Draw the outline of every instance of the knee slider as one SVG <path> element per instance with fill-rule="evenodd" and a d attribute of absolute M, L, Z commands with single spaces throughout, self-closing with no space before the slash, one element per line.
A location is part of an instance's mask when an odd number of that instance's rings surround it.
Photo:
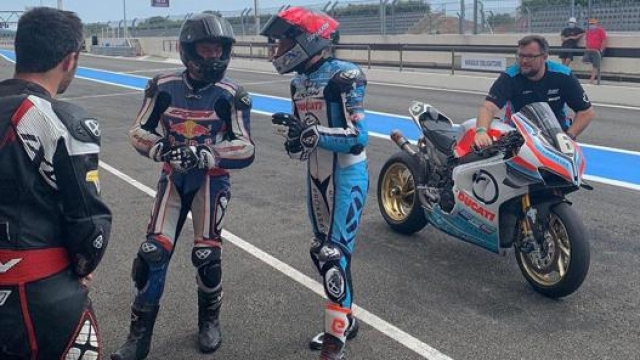
<path fill-rule="evenodd" d="M 217 288 L 221 281 L 221 248 L 206 246 L 208 247 L 194 247 L 192 251 L 192 263 L 197 268 L 198 274 L 198 285 L 205 288 L 202 290 L 213 290 Z"/>
<path fill-rule="evenodd" d="M 132 278 L 137 288 L 142 289 L 147 284 L 151 267 L 158 267 L 167 263 L 169 257 L 166 250 L 160 245 L 154 241 L 149 240 L 142 243 L 138 251 L 136 259 L 134 259 L 132 271 Z"/>
<path fill-rule="evenodd" d="M 321 269 L 320 271 L 323 278 L 323 284 L 326 294 L 330 301 L 337 303 L 341 303 L 346 296 L 347 284 L 346 274 L 340 263 L 344 256 L 343 252 L 338 246 L 328 243 L 330 244 L 324 244 L 319 250 L 318 255 L 318 259 Z"/>

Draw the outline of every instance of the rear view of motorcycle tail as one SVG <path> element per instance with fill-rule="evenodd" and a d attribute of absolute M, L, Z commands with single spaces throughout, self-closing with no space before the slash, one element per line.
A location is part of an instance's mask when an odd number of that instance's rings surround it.
<path fill-rule="evenodd" d="M 381 214 L 393 230 L 403 234 L 415 233 L 429 224 L 455 238 L 481 247 L 498 254 L 505 254 L 513 249 L 522 274 L 535 291 L 552 298 L 564 297 L 576 291 L 587 276 L 590 260 L 589 245 L 581 218 L 566 199 L 566 195 L 581 188 L 585 164 L 581 148 L 560 129 L 549 106 L 544 103 L 531 104 L 512 116 L 512 126 L 495 120 L 488 133 L 495 139 L 493 146 L 481 149 L 472 148 L 475 131 L 475 119 L 471 119 L 456 127 L 448 117 L 429 104 L 414 102 L 408 111 L 422 134 L 414 146 L 397 130 L 390 137 L 402 150 L 388 159 L 381 171 L 378 183 L 378 201 Z"/>

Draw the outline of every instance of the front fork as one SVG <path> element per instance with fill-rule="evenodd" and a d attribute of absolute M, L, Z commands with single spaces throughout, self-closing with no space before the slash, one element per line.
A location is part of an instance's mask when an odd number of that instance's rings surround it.
<path fill-rule="evenodd" d="M 521 200 L 522 212 L 524 215 L 523 221 L 521 223 L 523 238 L 520 244 L 521 251 L 524 253 L 531 253 L 535 249 L 536 245 L 533 229 L 534 224 L 537 220 L 537 212 L 535 208 L 531 207 L 530 197 L 529 194 L 525 194 Z"/>

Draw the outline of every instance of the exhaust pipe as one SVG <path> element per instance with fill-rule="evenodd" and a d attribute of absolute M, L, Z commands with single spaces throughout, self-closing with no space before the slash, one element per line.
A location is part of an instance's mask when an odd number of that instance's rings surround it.
<path fill-rule="evenodd" d="M 417 155 L 417 153 L 413 148 L 410 142 L 404 136 L 398 129 L 392 131 L 390 135 L 391 140 L 402 150 L 413 156 Z"/>

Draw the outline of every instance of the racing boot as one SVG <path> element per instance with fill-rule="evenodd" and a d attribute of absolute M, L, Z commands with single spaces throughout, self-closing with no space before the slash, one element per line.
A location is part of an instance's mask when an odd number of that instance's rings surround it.
<path fill-rule="evenodd" d="M 351 340 L 355 338 L 358 334 L 359 326 L 357 319 L 349 314 L 350 323 L 349 326 L 345 332 L 346 338 L 347 340 Z M 323 347 L 323 342 L 325 334 L 326 333 L 322 332 L 318 334 L 310 341 L 309 346 L 311 350 L 321 350 Z"/>
<path fill-rule="evenodd" d="M 199 350 L 203 353 L 210 353 L 215 351 L 221 346 L 221 334 L 219 317 L 222 297 L 222 292 L 220 290 L 208 293 L 198 289 L 198 326 L 199 330 L 198 337 Z"/>
<path fill-rule="evenodd" d="M 341 340 L 334 336 L 330 334 L 324 334 L 322 350 L 320 354 L 320 360 L 346 360 L 346 357 L 344 351 L 345 344 Z"/>
<path fill-rule="evenodd" d="M 149 352 L 153 330 L 159 307 L 158 305 L 147 308 L 140 309 L 133 305 L 131 306 L 131 318 L 130 331 L 126 341 L 111 355 L 111 360 L 142 360 L 146 358 Z"/>

